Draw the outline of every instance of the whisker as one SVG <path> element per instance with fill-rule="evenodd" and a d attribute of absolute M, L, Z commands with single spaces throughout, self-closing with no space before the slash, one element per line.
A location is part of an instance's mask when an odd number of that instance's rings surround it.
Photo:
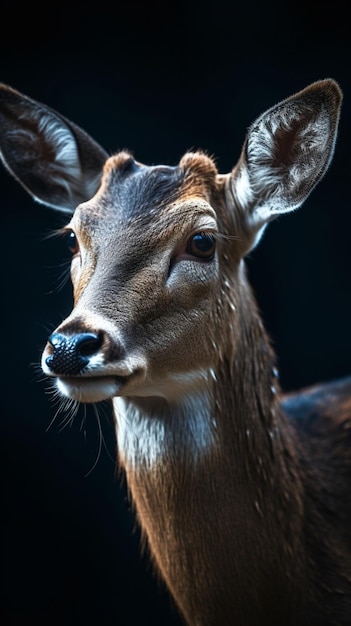
<path fill-rule="evenodd" d="M 29 364 L 32 369 L 34 372 L 34 381 L 40 383 L 47 382 L 48 378 L 44 373 L 42 369 L 41 364 L 37 362 L 32 362 Z"/>
<path fill-rule="evenodd" d="M 64 398 L 55 386 L 54 382 L 51 382 L 47 389 L 46 388 L 46 393 L 52 396 L 52 400 L 53 404 L 58 404 L 57 410 L 56 410 L 54 415 L 46 429 L 46 432 L 48 432 L 60 414 L 64 412 L 64 415 L 58 426 L 58 432 L 62 432 L 67 426 L 71 427 L 72 426 L 80 405 L 78 401 L 68 398 Z"/>
<path fill-rule="evenodd" d="M 52 229 L 41 236 L 43 241 L 47 241 L 53 239 L 61 238 L 65 236 L 67 234 L 66 221 L 65 222 L 62 226 Z"/>
<path fill-rule="evenodd" d="M 99 412 L 98 407 L 94 404 L 93 403 L 93 408 L 95 415 L 97 419 L 98 428 L 99 436 L 99 442 L 97 455 L 94 463 L 90 470 L 89 470 L 85 476 L 86 479 L 94 470 L 97 465 L 101 455 L 102 447 L 104 440 L 101 424 Z"/>
<path fill-rule="evenodd" d="M 44 293 L 47 295 L 58 293 L 63 290 L 70 278 L 70 264 L 71 262 L 69 258 L 59 265 L 52 268 L 57 274 L 53 279 L 54 284 L 53 288 Z"/>
<path fill-rule="evenodd" d="M 58 407 L 55 413 L 46 430 L 47 433 L 56 420 L 56 419 L 60 412 L 64 411 L 65 402 L 63 402 L 62 398 L 57 390 L 54 386 L 54 383 L 51 383 L 51 387 L 46 390 L 46 393 L 51 395 L 53 403 L 58 403 Z"/>
<path fill-rule="evenodd" d="M 104 409 L 105 408 L 103 402 L 99 402 L 99 408 L 101 412 L 103 417 L 107 422 L 109 426 L 113 428 L 113 433 L 115 434 L 114 426 L 111 422 L 111 415 L 106 413 Z M 111 456 L 111 454 L 109 450 L 104 437 L 103 438 L 103 443 L 102 441 L 105 450 L 110 460 L 115 464 L 116 462 L 116 457 Z M 110 407 L 112 405 L 108 404 L 109 408 Z"/>
<path fill-rule="evenodd" d="M 31 366 L 34 370 L 37 381 L 46 383 L 45 394 L 50 396 L 51 403 L 57 406 L 54 414 L 46 428 L 47 433 L 57 421 L 57 430 L 60 434 L 66 428 L 71 428 L 80 410 L 81 410 L 80 426 L 79 430 L 83 435 L 86 443 L 89 435 L 87 430 L 88 420 L 88 412 L 89 408 L 87 404 L 78 400 L 63 397 L 56 385 L 56 379 L 45 376 L 42 370 L 40 363 L 34 361 Z M 95 459 L 90 469 L 86 474 L 86 478 L 92 473 L 97 466 L 104 448 L 110 460 L 116 465 L 116 459 L 111 453 L 108 447 L 103 431 L 102 420 L 106 420 L 110 428 L 112 427 L 111 418 L 104 409 L 102 401 L 98 405 L 94 404 L 91 405 L 96 421 L 98 432 L 98 448 Z"/>
<path fill-rule="evenodd" d="M 83 432 L 83 433 L 85 441 L 87 440 L 87 431 L 86 427 L 87 423 L 87 405 L 85 404 L 83 404 L 83 413 L 80 426 L 80 432 L 84 431 Z"/>
<path fill-rule="evenodd" d="M 66 399 L 66 401 L 63 405 L 63 409 L 66 413 L 66 414 L 60 425 L 59 433 L 67 427 L 71 428 L 74 422 L 74 420 L 78 412 L 79 407 L 81 402 L 71 399 Z"/>

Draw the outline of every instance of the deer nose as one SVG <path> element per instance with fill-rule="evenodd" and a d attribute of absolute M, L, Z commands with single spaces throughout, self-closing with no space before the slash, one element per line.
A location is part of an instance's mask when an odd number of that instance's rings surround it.
<path fill-rule="evenodd" d="M 102 335 L 89 332 L 80 333 L 69 335 L 65 335 L 61 333 L 53 332 L 47 340 L 53 348 L 53 352 L 45 360 L 47 366 L 56 374 L 69 375 L 73 376 L 79 374 L 82 370 L 89 362 L 89 357 L 97 353 L 101 346 L 103 341 Z"/>

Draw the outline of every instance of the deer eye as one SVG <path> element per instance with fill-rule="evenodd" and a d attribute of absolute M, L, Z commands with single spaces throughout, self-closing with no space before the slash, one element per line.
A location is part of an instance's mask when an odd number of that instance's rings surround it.
<path fill-rule="evenodd" d="M 74 232 L 72 231 L 68 231 L 66 238 L 67 246 L 71 254 L 74 255 L 78 253 L 79 251 L 79 246 L 77 238 Z"/>
<path fill-rule="evenodd" d="M 204 232 L 200 232 L 195 234 L 189 241 L 187 247 L 187 252 L 193 256 L 201 259 L 208 260 L 213 259 L 215 252 L 216 246 L 216 242 L 215 238 L 212 234 Z"/>

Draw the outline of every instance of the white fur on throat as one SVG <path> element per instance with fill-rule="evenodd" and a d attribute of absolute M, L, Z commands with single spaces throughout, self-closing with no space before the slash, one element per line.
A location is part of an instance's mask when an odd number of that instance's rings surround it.
<path fill-rule="evenodd" d="M 179 400 L 169 402 L 155 398 L 155 402 L 147 402 L 144 410 L 142 399 L 138 397 L 138 402 L 134 403 L 132 399 L 120 397 L 113 398 L 113 403 L 116 419 L 117 437 L 119 456 L 122 465 L 135 469 L 141 467 L 153 468 L 159 463 L 163 463 L 167 457 L 177 458 L 181 457 L 189 461 L 195 462 L 212 449 L 216 440 L 216 422 L 210 399 L 210 394 L 205 390 L 197 390 L 192 393 L 186 393 Z"/>

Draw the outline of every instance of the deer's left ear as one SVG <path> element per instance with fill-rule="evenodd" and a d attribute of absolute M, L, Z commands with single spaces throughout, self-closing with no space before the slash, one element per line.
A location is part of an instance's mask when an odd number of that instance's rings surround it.
<path fill-rule="evenodd" d="M 99 187 L 104 163 L 108 155 L 87 133 L 52 109 L 22 94 L 6 85 L 0 85 L 0 155 L 6 167 L 29 193 L 37 200 L 48 206 L 71 214 L 78 204 L 91 198 Z"/>
<path fill-rule="evenodd" d="M 337 83 L 331 78 L 314 83 L 268 110 L 255 121 L 249 129 L 240 160 L 231 175 L 230 184 L 236 203 L 245 215 L 246 224 L 256 233 L 260 231 L 264 225 L 280 214 L 292 211 L 300 206 L 327 170 L 333 154 L 335 142 L 342 95 Z"/>

